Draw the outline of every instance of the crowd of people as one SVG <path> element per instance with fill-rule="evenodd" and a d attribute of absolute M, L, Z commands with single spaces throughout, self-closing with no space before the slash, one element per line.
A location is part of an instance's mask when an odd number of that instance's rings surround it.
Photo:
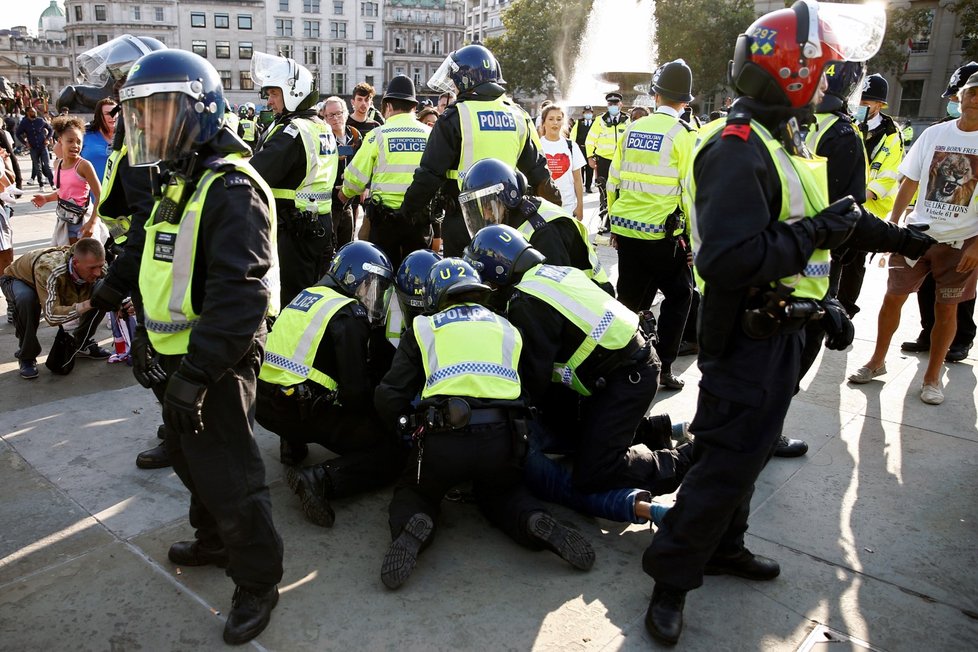
<path fill-rule="evenodd" d="M 571 108 L 549 103 L 534 120 L 508 96 L 499 63 L 486 47 L 471 44 L 449 54 L 426 86 L 441 95 L 437 104 L 420 102 L 414 81 L 402 75 L 389 80 L 377 106 L 371 85 L 357 84 L 350 108 L 340 96 L 319 97 L 310 70 L 285 57 L 255 52 L 251 72 L 266 107 L 230 107 L 211 63 L 145 37 L 121 36 L 78 63 L 95 85 L 114 78 L 116 96 L 100 101 L 90 126 L 71 116 L 16 127 L 36 163 L 38 206 L 56 200 L 68 243 L 7 262 L 0 283 L 16 324 L 21 376 L 37 378 L 37 324 L 80 320 L 71 343 L 82 355 L 102 356 L 90 329 L 104 312 L 135 315 L 131 354 L 134 375 L 163 405 L 158 444 L 135 457 L 140 469 L 172 467 L 188 489 L 195 540 L 173 543 L 168 557 L 180 566 L 224 566 L 236 586 L 224 632 L 227 644 L 246 643 L 264 629 L 277 602 L 284 555 L 253 430 L 255 421 L 278 436 L 288 484 L 311 524 L 333 526 L 333 500 L 394 485 L 389 514 L 391 540 L 380 567 L 381 582 L 395 590 L 408 580 L 437 532 L 440 501 L 461 485 L 491 523 L 523 547 L 548 550 L 584 572 L 597 555 L 587 538 L 553 518 L 547 501 L 611 520 L 657 525 L 642 566 L 655 582 L 645 622 L 654 639 L 674 645 L 682 632 L 685 596 L 712 573 L 769 581 L 781 572 L 776 561 L 753 554 L 743 545 L 754 483 L 771 456 L 804 455 L 808 445 L 781 432 L 788 406 L 821 349 L 848 349 L 866 261 L 871 252 L 889 255 L 889 277 L 872 358 L 849 377 L 857 385 L 886 374 L 885 357 L 907 295 L 919 292 L 923 332 L 903 349 L 930 352 L 919 396 L 927 404 L 943 402 L 942 364 L 964 359 L 971 347 L 978 258 L 978 215 L 973 202 L 978 154 L 978 63 L 964 64 L 948 83 L 948 118 L 920 134 L 907 153 L 903 131 L 886 112 L 887 82 L 865 68 L 883 36 L 879 8 L 801 1 L 760 17 L 738 40 L 729 77 L 738 99 L 706 125 L 691 117 L 694 78 L 682 59 L 660 65 L 649 83 L 655 107 L 624 107 L 622 93 L 608 93 L 600 117 L 588 105 L 570 126 Z M 702 371 L 695 418 L 689 425 L 649 411 L 658 390 L 685 387 L 672 366 L 679 355 L 693 352 Z M 584 194 L 598 188 L 601 223 L 618 255 L 617 283 L 604 270 L 584 219 Z M 324 463 L 305 465 L 312 443 L 336 455 Z M 669 509 L 652 499 L 679 490 Z M 59 159 L 52 174 L 46 154 L 52 143 Z M 16 184 L 10 168 L 0 190 Z"/>

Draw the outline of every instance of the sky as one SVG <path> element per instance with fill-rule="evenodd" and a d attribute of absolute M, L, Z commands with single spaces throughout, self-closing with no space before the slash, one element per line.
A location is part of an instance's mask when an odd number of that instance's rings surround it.
<path fill-rule="evenodd" d="M 50 4 L 50 0 L 3 0 L 3 7 L 0 11 L 0 28 L 7 29 L 17 25 L 25 25 L 36 33 L 37 22 L 41 14 Z M 63 10 L 65 3 L 59 2 Z"/>

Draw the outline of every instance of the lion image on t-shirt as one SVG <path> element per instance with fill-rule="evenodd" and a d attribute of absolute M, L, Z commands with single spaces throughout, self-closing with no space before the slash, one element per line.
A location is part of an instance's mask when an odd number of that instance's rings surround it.
<path fill-rule="evenodd" d="M 936 152 L 931 163 L 928 181 L 928 186 L 927 200 L 963 206 L 968 206 L 974 193 L 978 179 L 973 168 L 973 160 L 978 157 L 954 152 Z"/>

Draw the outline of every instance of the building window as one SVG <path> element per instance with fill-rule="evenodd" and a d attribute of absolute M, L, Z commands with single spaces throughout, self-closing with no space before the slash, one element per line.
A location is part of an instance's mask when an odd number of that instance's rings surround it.
<path fill-rule="evenodd" d="M 217 41 L 215 44 L 215 54 L 216 58 L 229 59 L 230 57 L 230 41 Z"/>
<path fill-rule="evenodd" d="M 203 13 L 198 13 L 194 12 L 196 13 L 191 13 L 191 27 L 196 28 L 206 28 L 206 15 Z"/>
<path fill-rule="evenodd" d="M 280 56 L 287 58 L 293 58 L 293 45 L 289 44 L 281 44 L 278 49 Z"/>
<path fill-rule="evenodd" d="M 343 0 L 333 0 L 333 11 L 334 15 L 342 15 L 344 12 L 344 4 Z"/>
<path fill-rule="evenodd" d="M 372 86 L 374 86 L 374 81 L 375 77 L 372 75 L 365 75 L 364 79 L 366 83 Z"/>
<path fill-rule="evenodd" d="M 106 9 L 105 5 L 95 5 L 95 21 L 106 21 Z"/>
<path fill-rule="evenodd" d="M 303 13 L 320 13 L 320 0 L 303 0 Z"/>
<path fill-rule="evenodd" d="M 207 58 L 207 40 L 192 40 L 192 52 L 202 57 Z"/>
<path fill-rule="evenodd" d="M 240 71 L 239 76 L 240 90 L 254 90 L 254 85 L 253 80 L 250 71 Z"/>
<path fill-rule="evenodd" d="M 232 74 L 230 70 L 220 70 L 219 73 L 221 78 L 222 86 L 224 90 L 230 90 L 232 81 Z"/>
<path fill-rule="evenodd" d="M 365 38 L 369 40 L 374 40 L 374 23 L 365 23 Z"/>
<path fill-rule="evenodd" d="M 374 50 L 365 50 L 365 67 L 374 67 Z"/>
<path fill-rule="evenodd" d="M 347 34 L 346 29 L 346 22 L 330 21 L 330 37 L 334 39 L 345 39 Z"/>
<path fill-rule="evenodd" d="M 320 38 L 320 22 L 318 21 L 303 20 L 303 36 L 306 38 Z"/>
<path fill-rule="evenodd" d="M 413 47 L 413 54 L 423 54 L 423 40 L 421 36 L 415 36 Z"/>
<path fill-rule="evenodd" d="M 346 65 L 346 53 L 347 51 L 345 47 L 330 47 L 330 63 L 334 66 L 342 66 Z"/>
<path fill-rule="evenodd" d="M 133 21 L 141 21 L 141 7 L 135 5 L 132 9 L 132 17 Z"/>
<path fill-rule="evenodd" d="M 361 2 L 361 16 L 370 17 L 378 17 L 379 4 L 378 2 Z"/>
<path fill-rule="evenodd" d="M 155 7 L 155 22 L 164 22 L 164 9 L 161 7 Z M 162 38 L 159 39 L 162 43 Z"/>
<path fill-rule="evenodd" d="M 924 80 L 911 80 L 902 82 L 902 93 L 899 116 L 907 117 L 919 117 L 921 100 L 923 93 Z"/>
<path fill-rule="evenodd" d="M 404 74 L 404 67 L 402 66 L 395 66 L 395 71 L 394 69 L 395 76 Z"/>
<path fill-rule="evenodd" d="M 282 11 L 289 11 L 289 0 L 279 0 L 279 10 Z"/>
<path fill-rule="evenodd" d="M 252 30 L 252 15 L 238 15 L 237 18 L 238 25 L 238 29 L 245 30 Z"/>
<path fill-rule="evenodd" d="M 74 8 L 75 21 L 78 22 L 83 20 L 83 9 L 81 5 L 76 5 Z"/>
<path fill-rule="evenodd" d="M 100 35 L 96 35 L 96 45 L 100 45 L 106 43 L 108 40 L 108 36 L 103 34 L 98 34 Z M 47 65 L 47 62 L 45 57 L 45 65 Z"/>
<path fill-rule="evenodd" d="M 275 35 L 281 37 L 289 37 L 293 36 L 293 21 L 290 19 L 275 18 Z"/>
<path fill-rule="evenodd" d="M 230 23 L 228 14 L 215 14 L 214 18 L 215 28 L 220 29 L 229 29 L 229 25 Z"/>
<path fill-rule="evenodd" d="M 320 56 L 320 46 L 304 46 L 304 65 L 318 65 Z"/>
<path fill-rule="evenodd" d="M 332 93 L 338 95 L 342 95 L 346 93 L 345 89 L 346 87 L 346 74 L 341 72 L 335 72 L 331 74 Z"/>
<path fill-rule="evenodd" d="M 928 51 L 931 37 L 933 24 L 935 13 L 935 9 L 928 9 L 926 17 L 926 23 L 917 34 L 912 37 L 910 47 L 911 53 L 922 53 Z"/>
<path fill-rule="evenodd" d="M 395 53 L 399 53 L 403 54 L 405 52 L 403 39 L 399 36 L 396 36 L 394 42 L 394 47 Z"/>
<path fill-rule="evenodd" d="M 432 39 L 431 48 L 431 53 L 434 55 L 440 55 L 442 52 L 441 42 L 439 38 Z"/>
<path fill-rule="evenodd" d="M 414 84 L 416 88 L 422 88 L 422 72 L 421 68 L 414 67 L 413 70 L 413 78 Z"/>
<path fill-rule="evenodd" d="M 76 35 L 76 46 L 80 47 L 85 45 L 85 37 L 82 35 Z"/>
<path fill-rule="evenodd" d="M 243 41 L 239 43 L 238 51 L 239 49 L 239 59 L 251 59 L 253 55 L 253 42 L 247 41 L 248 42 Z"/>

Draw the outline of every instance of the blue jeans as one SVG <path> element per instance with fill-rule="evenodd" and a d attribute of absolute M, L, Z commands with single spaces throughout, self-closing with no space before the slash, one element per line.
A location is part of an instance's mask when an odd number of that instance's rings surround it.
<path fill-rule="evenodd" d="M 49 183 L 53 186 L 54 182 L 49 160 L 49 154 L 46 147 L 38 148 L 31 147 L 30 152 L 32 163 L 32 179 L 37 179 L 40 185 L 43 181 L 42 174 L 46 177 Z"/>

